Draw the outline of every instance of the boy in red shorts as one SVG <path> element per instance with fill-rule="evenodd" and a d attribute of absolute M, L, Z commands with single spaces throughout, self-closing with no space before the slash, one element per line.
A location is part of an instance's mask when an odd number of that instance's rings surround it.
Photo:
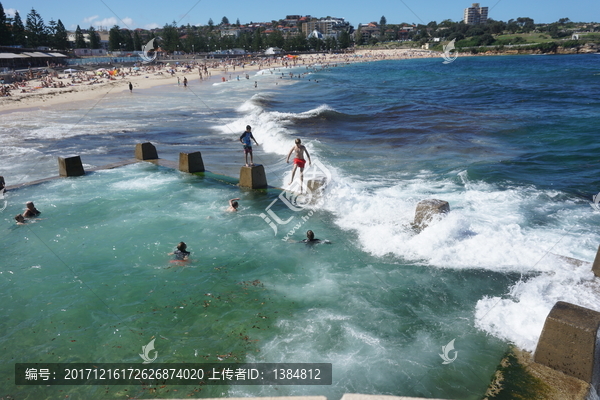
<path fill-rule="evenodd" d="M 304 145 L 301 145 L 301 139 L 297 138 L 295 141 L 295 145 L 288 154 L 286 159 L 286 163 L 289 163 L 289 159 L 292 153 L 295 152 L 295 157 L 293 161 L 294 165 L 292 172 L 292 176 L 289 184 L 291 185 L 294 179 L 295 173 L 297 168 L 300 167 L 300 180 L 301 192 L 302 194 L 303 175 L 303 171 L 306 161 L 304 158 L 305 153 L 309 162 L 309 166 L 311 165 L 311 161 L 310 156 L 307 150 Z"/>

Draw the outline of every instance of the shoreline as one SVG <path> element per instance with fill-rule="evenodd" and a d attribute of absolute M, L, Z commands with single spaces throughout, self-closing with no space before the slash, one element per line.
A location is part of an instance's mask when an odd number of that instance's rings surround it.
<path fill-rule="evenodd" d="M 205 67 L 201 83 L 205 81 L 213 81 L 217 78 L 227 82 L 229 74 L 250 71 L 254 72 L 274 68 L 290 68 L 310 66 L 336 66 L 356 63 L 389 60 L 401 60 L 427 58 L 443 58 L 443 53 L 431 50 L 411 49 L 362 49 L 348 54 L 331 54 L 321 53 L 309 55 L 301 55 L 292 60 L 282 57 L 275 59 L 257 58 L 253 59 L 195 60 L 180 60 L 179 65 L 171 66 L 167 63 L 142 67 L 148 70 L 132 71 L 131 67 L 119 68 L 119 78 L 97 79 L 95 83 L 72 83 L 63 87 L 42 87 L 44 79 L 30 79 L 25 86 L 11 91 L 11 96 L 0 97 L 0 114 L 49 108 L 58 105 L 98 99 L 111 93 L 118 94 L 127 91 L 129 81 L 133 86 L 133 90 L 148 89 L 163 85 L 176 84 L 178 77 L 182 82 L 184 77 L 194 82 L 198 77 L 199 66 Z M 459 57 L 531 55 L 539 53 L 520 50 L 505 50 L 501 52 L 495 51 L 475 54 L 467 53 L 460 53 Z M 80 79 L 62 74 L 58 74 L 58 83 L 70 79 Z M 94 75 L 94 71 L 88 71 L 78 76 L 88 79 Z M 560 54 L 591 54 L 589 53 L 556 53 Z M 191 64 L 191 68 L 184 68 L 186 64 Z M 170 73 L 171 68 L 174 72 Z"/>
<path fill-rule="evenodd" d="M 118 94 L 127 91 L 129 82 L 133 84 L 133 91 L 177 83 L 178 77 L 182 82 L 184 77 L 196 83 L 199 78 L 199 72 L 203 73 L 202 81 L 229 80 L 228 75 L 273 68 L 291 68 L 307 66 L 327 66 L 376 61 L 442 57 L 439 53 L 425 50 L 387 50 L 359 50 L 350 54 L 325 54 L 303 55 L 291 60 L 284 57 L 269 60 L 259 59 L 247 60 L 241 59 L 213 61 L 215 60 L 182 60 L 179 65 L 170 67 L 169 63 L 142 67 L 142 71 L 135 71 L 130 67 L 120 68 L 118 78 L 97 78 L 94 71 L 88 71 L 78 74 L 55 74 L 52 81 L 63 86 L 67 80 L 78 81 L 62 87 L 43 87 L 45 78 L 28 80 L 25 85 L 11 91 L 11 96 L 0 97 L 0 109 L 1 114 L 53 107 L 58 105 L 98 99 L 109 94 Z M 191 63 L 190 68 L 186 68 L 187 63 Z M 206 68 L 201 70 L 201 66 Z"/>

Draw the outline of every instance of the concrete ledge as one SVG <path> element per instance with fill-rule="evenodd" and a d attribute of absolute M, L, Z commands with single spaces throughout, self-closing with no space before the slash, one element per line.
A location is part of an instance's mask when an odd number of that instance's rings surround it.
<path fill-rule="evenodd" d="M 85 173 L 80 156 L 74 156 L 65 158 L 62 157 L 58 157 L 59 175 L 62 177 L 81 176 L 85 175 Z"/>
<path fill-rule="evenodd" d="M 594 274 L 596 277 L 600 277 L 600 245 L 599 247 L 592 266 L 592 270 Z"/>
<path fill-rule="evenodd" d="M 144 143 L 140 143 L 136 144 L 135 153 L 135 158 L 139 160 L 150 160 L 159 158 L 157 152 L 156 147 L 149 142 Z"/>
<path fill-rule="evenodd" d="M 244 188 L 257 189 L 267 188 L 267 181 L 265 171 L 263 165 L 258 164 L 250 167 L 242 166 L 240 172 L 239 186 Z"/>
<path fill-rule="evenodd" d="M 204 166 L 202 157 L 200 152 L 186 153 L 179 153 L 179 170 L 183 172 L 192 173 L 201 172 L 205 172 L 205 168 Z"/>
<path fill-rule="evenodd" d="M 600 312 L 589 309 L 565 302 L 559 301 L 554 306 L 546 319 L 534 356 L 534 361 L 589 383 L 597 389 L 600 382 L 600 350 L 598 332 L 600 325 Z"/>

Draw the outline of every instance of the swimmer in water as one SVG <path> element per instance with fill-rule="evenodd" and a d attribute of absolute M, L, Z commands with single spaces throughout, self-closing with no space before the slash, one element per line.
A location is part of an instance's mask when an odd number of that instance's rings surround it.
<path fill-rule="evenodd" d="M 185 242 L 181 242 L 177 245 L 177 249 L 173 252 L 168 254 L 169 255 L 175 255 L 174 260 L 177 261 L 187 261 L 189 258 L 190 254 L 191 253 L 186 250 L 187 246 Z"/>

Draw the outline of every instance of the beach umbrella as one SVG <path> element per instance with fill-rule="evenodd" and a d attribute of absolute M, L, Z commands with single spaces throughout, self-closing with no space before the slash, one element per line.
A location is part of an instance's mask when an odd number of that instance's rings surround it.
<path fill-rule="evenodd" d="M 137 71 L 141 69 L 139 67 L 135 67 L 134 66 L 133 70 Z"/>
<path fill-rule="evenodd" d="M 70 68 L 65 70 L 64 69 L 64 73 L 68 73 L 77 72 L 77 70 Z"/>

